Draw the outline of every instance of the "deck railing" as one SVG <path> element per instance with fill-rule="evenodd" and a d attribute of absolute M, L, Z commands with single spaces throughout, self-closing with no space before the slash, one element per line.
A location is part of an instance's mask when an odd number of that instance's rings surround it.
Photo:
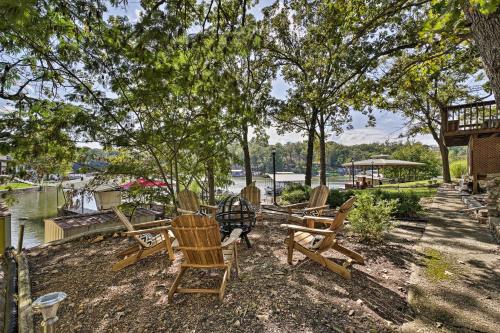
<path fill-rule="evenodd" d="M 445 111 L 444 124 L 445 132 L 453 132 L 476 131 L 495 129 L 500 129 L 500 112 L 497 108 L 494 100 L 492 101 L 487 101 L 446 107 Z"/>

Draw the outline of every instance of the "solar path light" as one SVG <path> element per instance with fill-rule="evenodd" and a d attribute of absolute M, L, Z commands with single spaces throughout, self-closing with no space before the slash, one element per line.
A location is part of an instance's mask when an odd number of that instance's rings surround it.
<path fill-rule="evenodd" d="M 42 296 L 35 300 L 31 307 L 35 310 L 41 312 L 43 319 L 41 325 L 44 333 L 56 333 L 56 324 L 58 320 L 57 311 L 61 302 L 67 297 L 66 293 L 62 292 L 54 292 Z"/>

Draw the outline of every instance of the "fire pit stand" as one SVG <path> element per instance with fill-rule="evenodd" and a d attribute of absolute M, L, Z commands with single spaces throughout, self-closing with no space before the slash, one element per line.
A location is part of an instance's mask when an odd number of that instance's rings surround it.
<path fill-rule="evenodd" d="M 216 219 L 219 224 L 223 240 L 231 234 L 234 229 L 243 229 L 241 236 L 245 241 L 248 248 L 252 246 L 248 238 L 248 234 L 255 225 L 256 220 L 255 215 L 255 210 L 249 202 L 238 196 L 230 196 L 220 202 L 217 209 Z"/>

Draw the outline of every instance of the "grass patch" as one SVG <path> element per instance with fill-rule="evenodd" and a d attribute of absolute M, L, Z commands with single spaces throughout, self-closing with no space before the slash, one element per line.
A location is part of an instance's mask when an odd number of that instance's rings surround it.
<path fill-rule="evenodd" d="M 426 248 L 424 251 L 425 256 L 424 261 L 425 268 L 425 272 L 428 278 L 435 281 L 445 280 L 449 280 L 453 276 L 452 269 L 452 265 L 449 259 L 446 258 L 440 251 L 430 248 Z"/>
<path fill-rule="evenodd" d="M 392 183 L 387 183 L 380 186 L 381 188 L 388 187 L 398 187 L 402 188 L 415 187 L 426 187 L 430 185 L 428 180 L 418 180 L 420 181 L 415 181 L 409 182 L 390 184 Z M 435 180 L 437 185 L 438 184 L 442 184 L 442 180 L 440 178 L 439 180 Z"/>
<path fill-rule="evenodd" d="M 430 197 L 436 195 L 437 191 L 437 189 L 435 188 L 421 187 L 402 187 L 398 188 L 380 188 L 387 192 L 395 193 L 402 192 L 409 193 L 413 193 L 420 197 Z"/>
<path fill-rule="evenodd" d="M 22 183 L 12 182 L 14 183 L 9 183 L 1 185 L 0 186 L 0 190 L 7 190 L 11 189 L 14 190 L 16 189 L 29 188 L 33 186 L 29 184 Z"/>

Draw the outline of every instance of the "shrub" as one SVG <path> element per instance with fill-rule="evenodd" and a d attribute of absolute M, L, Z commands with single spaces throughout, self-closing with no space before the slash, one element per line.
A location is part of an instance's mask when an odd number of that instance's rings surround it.
<path fill-rule="evenodd" d="M 290 184 L 285 187 L 281 195 L 281 200 L 290 204 L 305 202 L 309 200 L 310 193 L 311 189 L 307 186 L 299 184 Z"/>
<path fill-rule="evenodd" d="M 347 200 L 351 197 L 355 195 L 355 192 L 352 190 L 341 191 L 337 189 L 331 189 L 329 193 L 328 200 L 327 202 L 331 208 L 336 208 L 340 206 Z"/>
<path fill-rule="evenodd" d="M 351 224 L 351 230 L 360 235 L 364 239 L 380 241 L 383 237 L 384 233 L 393 229 L 395 225 L 391 218 L 396 209 L 398 202 L 396 199 L 389 200 L 381 199 L 376 199 L 374 195 L 368 192 L 362 192 L 357 195 L 357 199 L 352 210 L 349 214 L 349 220 Z"/>
<path fill-rule="evenodd" d="M 368 191 L 375 197 L 375 201 L 382 200 L 390 200 L 397 199 L 397 203 L 394 215 L 399 218 L 414 217 L 422 210 L 422 206 L 420 204 L 420 198 L 424 195 L 420 195 L 413 191 L 405 191 L 399 192 L 376 189 Z M 367 191 L 355 191 L 351 190 L 341 191 L 337 189 L 332 189 L 329 194 L 328 203 L 331 208 L 337 208 L 348 199 L 353 196 Z"/>
<path fill-rule="evenodd" d="M 420 204 L 420 196 L 414 192 L 410 191 L 399 192 L 385 191 L 378 189 L 372 192 L 377 200 L 397 200 L 396 208 L 394 214 L 395 216 L 400 218 L 409 217 L 415 217 L 422 210 L 422 206 Z"/>
<path fill-rule="evenodd" d="M 450 172 L 452 177 L 455 178 L 460 178 L 464 175 L 468 173 L 467 168 L 467 161 L 465 160 L 457 160 L 459 161 L 455 161 L 450 164 Z"/>

